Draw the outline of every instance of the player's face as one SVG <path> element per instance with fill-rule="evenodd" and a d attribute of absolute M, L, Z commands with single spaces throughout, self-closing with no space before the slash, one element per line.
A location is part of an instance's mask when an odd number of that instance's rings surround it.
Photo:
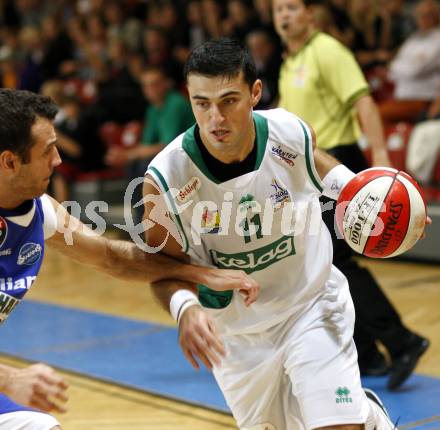
<path fill-rule="evenodd" d="M 31 133 L 34 143 L 30 151 L 30 161 L 27 163 L 19 163 L 17 177 L 13 180 L 17 188 L 16 192 L 24 199 L 30 199 L 42 195 L 47 189 L 52 174 L 55 167 L 62 162 L 55 144 L 56 140 L 56 134 L 52 122 L 45 118 L 38 118 L 32 126 Z"/>
<path fill-rule="evenodd" d="M 305 6 L 302 0 L 272 0 L 273 10 L 273 17 L 276 30 L 282 39 L 285 41 L 292 39 L 301 39 L 309 30 L 312 20 L 312 16 L 309 10 Z"/>
<path fill-rule="evenodd" d="M 251 90 L 244 79 L 242 71 L 238 76 L 230 78 L 222 76 L 214 77 L 192 74 L 188 75 L 188 90 L 195 118 L 200 129 L 202 140 L 206 146 L 210 146 L 223 154 L 232 156 L 240 153 L 241 148 L 247 148 L 253 143 L 254 135 L 254 129 L 252 111 L 260 99 L 262 86 L 260 80 L 256 80 Z"/>

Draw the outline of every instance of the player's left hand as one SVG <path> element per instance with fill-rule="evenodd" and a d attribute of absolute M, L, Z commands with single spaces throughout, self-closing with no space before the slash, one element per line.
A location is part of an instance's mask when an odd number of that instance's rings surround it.
<path fill-rule="evenodd" d="M 427 225 L 431 225 L 432 223 L 432 219 L 428 216 L 426 217 L 425 230 L 423 232 L 422 237 L 421 235 L 420 239 L 425 239 L 426 235 L 426 227 Z"/>
<path fill-rule="evenodd" d="M 194 305 L 185 310 L 179 322 L 179 343 L 187 359 L 195 369 L 199 369 L 200 366 L 197 360 L 200 360 L 208 369 L 212 369 L 213 365 L 218 366 L 221 364 L 221 357 L 225 356 L 225 351 L 224 346 L 216 329 L 213 321 L 210 315 L 205 312 L 202 307 L 198 305 Z"/>
<path fill-rule="evenodd" d="M 205 284 L 211 289 L 217 291 L 226 291 L 236 289 L 244 298 L 247 307 L 256 301 L 259 295 L 260 287 L 256 281 L 250 277 L 243 271 L 239 270 L 219 269 L 213 269 L 208 272 Z"/>

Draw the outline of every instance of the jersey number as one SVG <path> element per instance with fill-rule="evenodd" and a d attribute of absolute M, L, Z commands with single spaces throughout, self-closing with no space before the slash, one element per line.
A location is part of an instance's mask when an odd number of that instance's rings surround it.
<path fill-rule="evenodd" d="M 261 220 L 259 214 L 255 214 L 248 222 L 247 216 L 240 224 L 240 228 L 241 226 L 243 230 L 243 237 L 246 244 L 250 242 L 251 242 L 251 237 L 250 224 L 254 226 L 255 227 L 256 237 L 257 239 L 261 239 L 263 237 L 262 232 Z"/>

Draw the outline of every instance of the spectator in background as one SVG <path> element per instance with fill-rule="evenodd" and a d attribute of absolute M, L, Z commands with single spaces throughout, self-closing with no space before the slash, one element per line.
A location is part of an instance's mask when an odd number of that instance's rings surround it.
<path fill-rule="evenodd" d="M 57 78 L 60 76 L 60 67 L 64 61 L 72 60 L 73 56 L 73 44 L 67 33 L 63 30 L 60 22 L 52 15 L 44 18 L 41 27 L 41 33 L 44 46 L 44 53 L 41 64 L 43 76 L 42 77 L 44 81 Z"/>
<path fill-rule="evenodd" d="M 327 7 L 327 9 L 331 16 L 331 27 L 328 33 L 337 39 L 349 48 L 352 45 L 354 36 L 354 30 L 348 12 L 348 8 L 349 4 L 347 0 L 327 0 L 323 5 Z"/>
<path fill-rule="evenodd" d="M 373 0 L 351 0 L 349 7 L 350 18 L 354 31 L 353 40 L 350 46 L 356 57 L 362 69 L 366 71 L 376 66 L 386 64 L 392 56 L 392 52 L 389 49 L 390 27 L 390 21 L 386 14 L 380 14 Z"/>
<path fill-rule="evenodd" d="M 422 117 L 423 120 L 414 128 L 411 134 L 408 145 L 406 161 L 406 168 L 420 183 L 427 184 L 431 183 L 435 165 L 439 161 L 440 149 L 440 90 L 437 96 Z"/>
<path fill-rule="evenodd" d="M 149 104 L 145 114 L 145 119 L 140 144 L 133 148 L 125 149 L 118 147 L 111 148 L 106 155 L 106 161 L 108 165 L 115 166 L 128 165 L 130 178 L 143 177 L 149 162 L 156 155 L 170 142 L 194 123 L 194 119 L 189 101 L 180 93 L 172 88 L 172 82 L 163 69 L 157 66 L 150 66 L 143 71 L 141 80 L 145 98 Z M 137 203 L 142 197 L 141 186 L 136 189 L 134 198 Z M 136 216 L 136 222 L 142 221 L 143 206 L 139 207 Z"/>
<path fill-rule="evenodd" d="M 278 95 L 278 78 L 281 61 L 280 53 L 277 45 L 268 32 L 263 29 L 257 29 L 249 32 L 246 37 L 246 43 L 255 62 L 257 74 L 257 76 L 263 83 L 262 97 L 255 109 L 266 109 L 272 107 L 277 99 Z"/>
<path fill-rule="evenodd" d="M 275 27 L 286 46 L 288 53 L 281 68 L 279 89 L 280 95 L 280 106 L 306 120 L 315 129 L 318 148 L 325 150 L 356 173 L 369 167 L 357 144 L 360 133 L 357 119 L 359 115 L 362 128 L 372 148 L 374 166 L 390 166 L 386 150 L 380 118 L 377 108 L 369 93 L 368 85 L 358 65 L 349 50 L 332 37 L 316 31 L 313 25 L 313 7 L 317 0 L 273 0 L 274 19 Z M 359 266 L 353 256 L 353 252 L 346 242 L 336 236 L 334 217 L 334 202 L 322 196 L 321 200 L 324 205 L 323 218 L 332 236 L 333 246 L 333 264 L 347 277 L 356 312 L 354 339 L 357 347 L 361 374 L 377 375 L 387 373 L 387 364 L 384 357 L 377 348 L 376 341 L 380 341 L 390 353 L 392 364 L 388 388 L 395 389 L 405 381 L 414 369 L 421 354 L 429 347 L 429 341 L 412 332 L 403 325 L 398 314 L 368 270 Z"/>
<path fill-rule="evenodd" d="M 189 27 L 188 30 L 189 31 L 188 38 L 188 49 L 185 55 L 186 59 L 189 55 L 189 51 L 206 41 L 206 36 L 203 21 L 203 14 L 201 2 L 200 0 L 190 0 L 187 6 L 186 15 Z"/>
<path fill-rule="evenodd" d="M 389 20 L 389 31 L 388 48 L 392 50 L 393 52 L 399 48 L 415 29 L 415 23 L 413 17 L 405 9 L 403 0 L 379 0 L 379 9 L 384 17 Z"/>
<path fill-rule="evenodd" d="M 43 81 L 43 77 L 42 62 L 44 54 L 44 48 L 40 32 L 37 27 L 26 26 L 21 29 L 19 34 L 19 38 L 23 56 L 23 61 L 18 79 L 18 89 L 29 90 L 29 91 L 38 92 Z"/>
<path fill-rule="evenodd" d="M 222 19 L 223 15 L 223 11 L 221 5 L 215 0 L 202 0 L 203 23 L 204 21 L 205 30 L 208 39 L 213 38 L 217 38 L 223 36 Z"/>
<path fill-rule="evenodd" d="M 405 41 L 390 65 L 390 77 L 395 84 L 394 99 L 382 103 L 380 107 L 383 120 L 387 123 L 399 121 L 415 121 L 428 107 L 440 90 L 440 6 L 436 0 L 420 0 L 417 5 L 415 11 L 417 30 L 412 36 Z"/>
<path fill-rule="evenodd" d="M 245 0 L 228 0 L 227 5 L 227 16 L 223 21 L 223 35 L 241 40 L 245 40 L 247 34 L 259 24 L 256 17 Z"/>
<path fill-rule="evenodd" d="M 155 66 L 164 69 L 166 74 L 173 80 L 178 88 L 182 85 L 183 75 L 183 66 L 173 58 L 172 51 L 168 38 L 164 32 L 160 27 L 148 26 L 144 29 L 143 38 L 143 51 L 145 55 L 147 66 Z"/>

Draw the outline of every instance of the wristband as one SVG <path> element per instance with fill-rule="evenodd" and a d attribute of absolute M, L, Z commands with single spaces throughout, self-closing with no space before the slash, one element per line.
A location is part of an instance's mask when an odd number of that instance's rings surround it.
<path fill-rule="evenodd" d="M 348 182 L 356 176 L 353 172 L 344 165 L 340 164 L 330 170 L 327 174 L 322 181 L 324 188 L 322 194 L 325 196 L 334 200 L 337 200 L 342 190 Z"/>
<path fill-rule="evenodd" d="M 192 292 L 188 290 L 182 289 L 176 291 L 172 296 L 170 302 L 170 312 L 175 321 L 179 323 L 182 316 L 185 311 L 191 306 L 196 305 L 201 305 L 196 295 Z"/>

